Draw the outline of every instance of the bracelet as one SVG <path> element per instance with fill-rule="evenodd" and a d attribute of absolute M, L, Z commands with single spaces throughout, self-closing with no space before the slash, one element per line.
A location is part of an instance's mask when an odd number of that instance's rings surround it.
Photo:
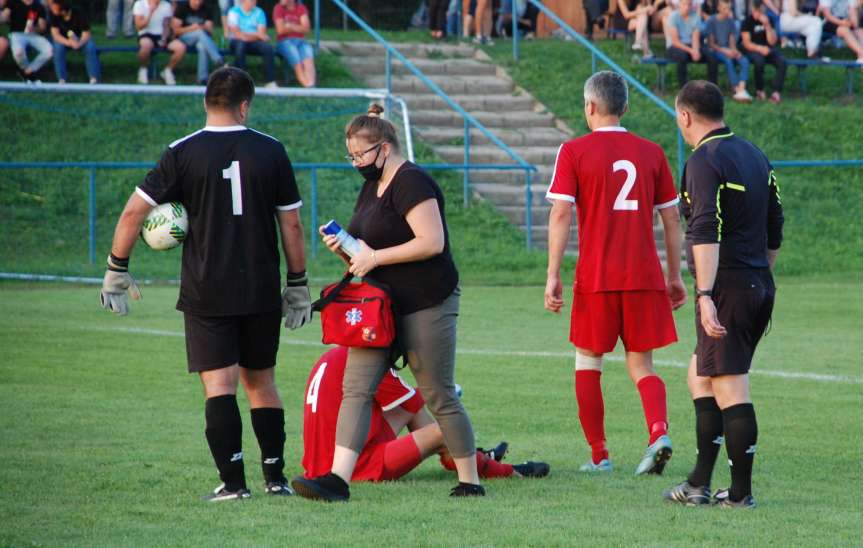
<path fill-rule="evenodd" d="M 711 289 L 700 289 L 696 288 L 696 297 L 699 298 L 703 296 L 713 297 L 713 290 Z"/>
<path fill-rule="evenodd" d="M 376 258 L 376 250 L 372 250 L 371 252 L 371 256 L 373 260 L 374 264 L 375 269 L 376 268 L 379 266 L 378 262 Z"/>

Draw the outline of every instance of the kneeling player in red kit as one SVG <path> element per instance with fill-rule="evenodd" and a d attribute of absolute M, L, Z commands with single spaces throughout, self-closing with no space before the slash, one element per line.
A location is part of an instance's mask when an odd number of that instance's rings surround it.
<path fill-rule="evenodd" d="M 455 466 L 446 449 L 442 434 L 438 425 L 424 408 L 425 403 L 420 394 L 391 369 L 381 382 L 373 399 L 371 425 L 366 443 L 361 452 L 352 477 L 352 481 L 386 481 L 401 478 L 430 456 L 439 453 L 442 466 L 449 470 L 455 470 Z M 315 365 L 310 373 L 306 389 L 303 429 L 304 451 L 302 462 L 305 478 L 312 478 L 327 474 L 331 470 L 337 421 L 342 395 L 342 384 L 348 351 L 347 347 L 336 347 L 324 354 Z M 516 477 L 543 477 L 549 474 L 549 465 L 542 462 L 528 462 L 512 465 L 499 462 L 507 451 L 507 444 L 503 442 L 491 451 L 478 450 L 476 454 L 479 475 L 483 478 Z M 397 438 L 398 433 L 407 426 L 409 433 Z"/>

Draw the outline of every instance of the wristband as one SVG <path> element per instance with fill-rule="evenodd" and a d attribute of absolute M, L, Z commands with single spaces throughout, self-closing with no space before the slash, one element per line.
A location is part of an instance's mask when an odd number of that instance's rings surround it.
<path fill-rule="evenodd" d="M 374 250 L 372 250 L 371 255 L 372 258 L 374 263 L 374 267 L 376 268 L 379 266 L 378 262 L 376 258 L 376 251 Z"/>
<path fill-rule="evenodd" d="M 713 294 L 713 290 L 711 289 L 707 289 L 705 290 L 696 288 L 696 297 L 699 298 L 703 296 L 707 296 L 712 298 Z"/>
<path fill-rule="evenodd" d="M 306 271 L 304 270 L 299 272 L 288 272 L 286 282 L 287 287 L 303 286 L 308 285 L 308 281 Z"/>
<path fill-rule="evenodd" d="M 107 260 L 107 268 L 112 271 L 119 272 L 128 272 L 129 258 L 121 258 L 117 257 L 111 253 Z"/>

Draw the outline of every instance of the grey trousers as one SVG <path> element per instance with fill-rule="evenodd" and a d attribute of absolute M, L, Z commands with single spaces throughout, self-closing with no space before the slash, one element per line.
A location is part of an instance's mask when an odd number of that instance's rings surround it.
<path fill-rule="evenodd" d="M 454 458 L 472 457 L 475 452 L 475 440 L 470 420 L 455 391 L 454 380 L 456 333 L 460 291 L 458 287 L 444 302 L 437 306 L 401 317 L 400 330 L 411 369 L 429 409 L 439 424 L 447 447 Z M 390 365 L 388 359 L 389 351 L 385 349 L 350 348 L 343 383 L 343 396 L 336 429 L 336 444 L 360 452 L 365 444 L 370 424 L 372 400 L 380 382 Z"/>

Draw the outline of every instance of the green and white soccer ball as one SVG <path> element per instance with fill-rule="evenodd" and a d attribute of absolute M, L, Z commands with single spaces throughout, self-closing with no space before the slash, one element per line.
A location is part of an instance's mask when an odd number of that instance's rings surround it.
<path fill-rule="evenodd" d="M 179 246 L 187 236 L 189 222 L 187 213 L 183 205 L 178 202 L 171 202 L 156 206 L 151 211 L 142 224 L 141 237 L 148 246 L 155 250 L 167 250 Z"/>

